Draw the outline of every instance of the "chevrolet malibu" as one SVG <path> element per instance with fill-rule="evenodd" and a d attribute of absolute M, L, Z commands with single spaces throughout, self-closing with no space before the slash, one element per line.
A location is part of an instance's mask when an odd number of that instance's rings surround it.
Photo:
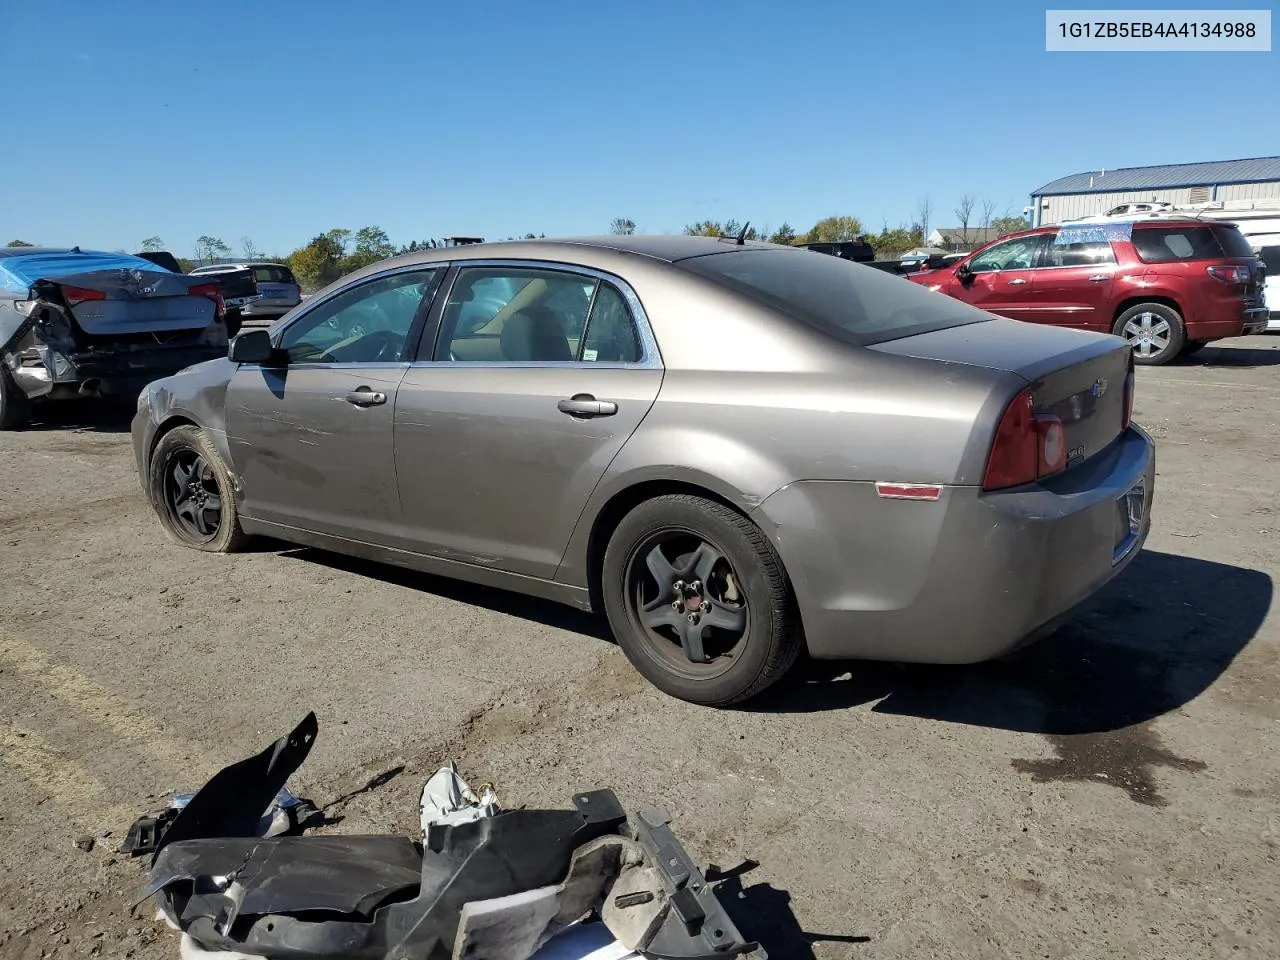
<path fill-rule="evenodd" d="M 139 396 L 133 439 L 141 482 L 166 531 L 179 542 L 206 551 L 231 552 L 258 534 L 547 598 L 603 614 L 634 668 L 669 695 L 713 706 L 743 701 L 777 681 L 805 648 L 814 658 L 963 663 L 993 659 L 1042 634 L 1124 569 L 1147 537 L 1154 478 L 1154 444 L 1132 421 L 1132 353 L 1120 337 L 1002 319 L 887 273 L 806 250 L 728 239 L 656 236 L 514 242 L 431 250 L 377 263 L 335 283 L 266 329 L 241 333 L 221 358 L 153 383 Z"/>

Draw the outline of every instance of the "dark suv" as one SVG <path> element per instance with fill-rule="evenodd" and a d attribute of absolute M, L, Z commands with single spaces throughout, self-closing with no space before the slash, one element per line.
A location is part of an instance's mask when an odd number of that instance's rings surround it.
<path fill-rule="evenodd" d="M 1163 218 L 1147 220 L 1078 222 L 1020 232 L 985 245 L 952 267 L 912 273 L 909 279 L 989 311 L 1015 319 L 1113 333 L 1130 341 L 1136 363 L 1158 365 L 1192 352 L 1215 340 L 1262 332 L 1268 323 L 1262 296 L 1263 273 L 1257 257 L 1237 227 L 1230 223 Z"/>

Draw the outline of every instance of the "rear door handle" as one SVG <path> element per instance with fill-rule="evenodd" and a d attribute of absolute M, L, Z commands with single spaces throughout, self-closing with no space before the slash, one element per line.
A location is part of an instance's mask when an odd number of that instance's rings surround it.
<path fill-rule="evenodd" d="M 590 394 L 579 394 L 569 399 L 560 400 L 557 405 L 558 411 L 577 418 L 587 418 L 616 415 L 618 408 L 615 402 L 598 400 Z"/>
<path fill-rule="evenodd" d="M 373 391 L 367 387 L 362 387 L 354 391 L 348 392 L 345 397 L 347 402 L 357 406 L 364 407 L 380 405 L 385 403 L 387 399 L 386 394 Z"/>
<path fill-rule="evenodd" d="M 1016 278 L 1008 281 L 1008 285 L 1021 285 L 1027 282 L 1024 278 Z"/>

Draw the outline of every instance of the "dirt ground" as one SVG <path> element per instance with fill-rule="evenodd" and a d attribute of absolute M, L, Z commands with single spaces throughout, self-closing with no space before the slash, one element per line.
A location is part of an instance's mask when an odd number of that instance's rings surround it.
<path fill-rule="evenodd" d="M 1149 547 L 1088 613 L 1014 660 L 965 669 L 805 663 L 793 679 L 742 711 L 709 711 L 666 699 L 639 680 L 593 619 L 544 603 L 277 544 L 232 557 L 205 556 L 167 542 L 136 483 L 125 420 L 66 407 L 27 432 L 0 435 L 0 873 L 0 957 L 177 957 L 177 937 L 128 907 L 143 867 L 115 852 L 133 816 L 281 736 L 313 708 L 321 721 L 316 747 L 291 786 L 327 809 L 334 832 L 413 832 L 422 781 L 450 757 L 474 780 L 492 780 L 507 805 L 567 805 L 575 790 L 611 786 L 627 806 L 664 804 L 693 855 L 726 866 L 748 856 L 761 862 L 732 903 L 776 958 L 1183 958 L 1280 956 L 1280 616 L 1273 611 L 1274 576 L 1280 568 L 1280 337 L 1257 337 L 1207 349 L 1191 361 L 1138 374 L 1137 419 L 1157 437 L 1160 470 Z"/>

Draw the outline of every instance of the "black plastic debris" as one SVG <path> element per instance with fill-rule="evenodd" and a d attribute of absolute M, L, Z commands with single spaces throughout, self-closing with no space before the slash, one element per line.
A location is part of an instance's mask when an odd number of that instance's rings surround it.
<path fill-rule="evenodd" d="M 427 823 L 422 841 L 392 836 L 340 836 L 254 837 L 251 832 L 265 805 L 296 767 L 316 734 L 313 715 L 301 727 L 270 750 L 218 775 L 182 809 L 162 836 L 139 903 L 154 896 L 164 917 L 201 949 L 275 958 L 446 960 L 457 957 L 526 960 L 559 934 L 585 923 L 601 924 L 623 947 L 658 960 L 717 960 L 750 954 L 764 960 L 764 951 L 741 936 L 710 884 L 677 839 L 663 810 L 644 810 L 629 817 L 611 790 L 586 791 L 573 797 L 573 810 L 502 810 L 464 822 Z M 198 818 L 187 815 L 202 797 Z"/>
<path fill-rule="evenodd" d="M 296 833 L 324 820 L 322 812 L 309 800 L 293 796 L 284 784 L 299 767 L 309 753 L 319 727 L 314 713 L 309 713 L 296 729 L 260 753 L 223 769 L 196 793 L 176 795 L 169 806 L 143 814 L 130 827 L 120 851 L 131 856 L 154 855 L 168 842 L 193 836 L 210 837 L 271 837 Z"/>

